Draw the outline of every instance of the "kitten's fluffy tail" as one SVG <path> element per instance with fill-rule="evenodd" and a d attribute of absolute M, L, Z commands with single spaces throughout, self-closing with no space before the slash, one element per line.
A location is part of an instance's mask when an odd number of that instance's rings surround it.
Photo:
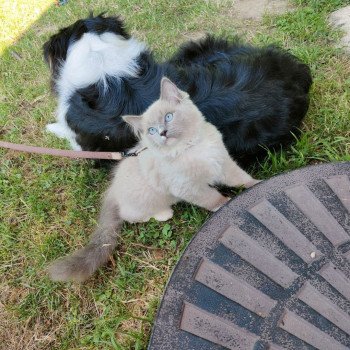
<path fill-rule="evenodd" d="M 99 220 L 98 226 L 91 238 L 87 246 L 77 251 L 71 255 L 55 261 L 48 269 L 51 279 L 55 281 L 69 281 L 82 282 L 89 278 L 98 268 L 107 262 L 110 255 L 113 251 L 116 245 L 118 236 L 122 223 L 116 203 L 111 196 L 107 194 L 104 199 Z"/>

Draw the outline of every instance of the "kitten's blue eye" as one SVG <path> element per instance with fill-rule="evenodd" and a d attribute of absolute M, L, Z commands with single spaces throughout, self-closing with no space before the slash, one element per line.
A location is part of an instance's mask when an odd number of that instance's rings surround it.
<path fill-rule="evenodd" d="M 165 121 L 168 122 L 169 122 L 173 120 L 173 114 L 171 113 L 167 113 L 165 116 Z"/>
<path fill-rule="evenodd" d="M 157 131 L 157 129 L 153 127 L 151 127 L 148 129 L 148 133 L 151 135 L 154 135 Z"/>

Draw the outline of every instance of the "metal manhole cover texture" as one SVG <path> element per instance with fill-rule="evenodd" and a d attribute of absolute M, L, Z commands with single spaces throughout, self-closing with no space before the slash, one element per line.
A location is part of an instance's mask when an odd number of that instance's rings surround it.
<path fill-rule="evenodd" d="M 217 350 L 222 349 L 255 350 L 301 349 L 340 350 L 350 349 L 350 162 L 312 166 L 272 178 L 239 195 L 211 217 L 189 244 L 171 276 L 158 312 L 148 350 Z"/>

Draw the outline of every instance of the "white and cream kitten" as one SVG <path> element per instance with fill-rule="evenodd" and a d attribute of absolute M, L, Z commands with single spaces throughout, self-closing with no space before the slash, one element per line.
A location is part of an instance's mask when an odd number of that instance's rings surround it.
<path fill-rule="evenodd" d="M 144 222 L 152 218 L 162 221 L 170 219 L 173 214 L 172 205 L 183 200 L 211 211 L 216 211 L 229 200 L 217 191 L 212 185 L 221 184 L 233 187 L 241 186 L 249 187 L 259 182 L 244 171 L 231 159 L 224 145 L 220 132 L 211 124 L 205 121 L 204 117 L 185 92 L 181 91 L 167 77 L 161 80 L 161 98 L 153 103 L 142 116 L 124 116 L 123 119 L 130 124 L 140 139 L 136 149 L 145 149 L 136 157 L 129 157 L 120 162 L 116 168 L 112 182 L 105 195 L 98 226 L 89 243 L 86 247 L 65 258 L 56 261 L 49 269 L 52 279 L 63 281 L 69 280 L 83 281 L 92 275 L 96 269 L 107 261 L 116 244 L 118 232 L 123 221 L 134 222 Z"/>

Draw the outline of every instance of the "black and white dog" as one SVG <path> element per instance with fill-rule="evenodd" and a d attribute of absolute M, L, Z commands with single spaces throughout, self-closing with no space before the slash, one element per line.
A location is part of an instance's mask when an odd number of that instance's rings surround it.
<path fill-rule="evenodd" d="M 53 90 L 58 94 L 57 122 L 48 125 L 47 129 L 60 137 L 69 139 L 72 149 L 108 151 L 121 151 L 132 147 L 137 141 L 122 119 L 122 115 L 143 113 L 150 104 L 159 98 L 161 77 L 167 76 L 181 89 L 187 91 L 204 116 L 219 129 L 229 153 L 243 165 L 262 154 L 265 148 L 272 148 L 290 143 L 293 139 L 292 133 L 298 134 L 298 129 L 308 109 L 309 102 L 308 93 L 312 80 L 309 68 L 292 55 L 275 47 L 258 48 L 242 44 L 237 40 L 230 41 L 209 36 L 197 42 L 187 42 L 171 59 L 161 63 L 156 62 L 144 44 L 129 36 L 119 18 L 100 15 L 78 21 L 54 35 L 44 45 L 44 55 L 51 69 Z"/>

